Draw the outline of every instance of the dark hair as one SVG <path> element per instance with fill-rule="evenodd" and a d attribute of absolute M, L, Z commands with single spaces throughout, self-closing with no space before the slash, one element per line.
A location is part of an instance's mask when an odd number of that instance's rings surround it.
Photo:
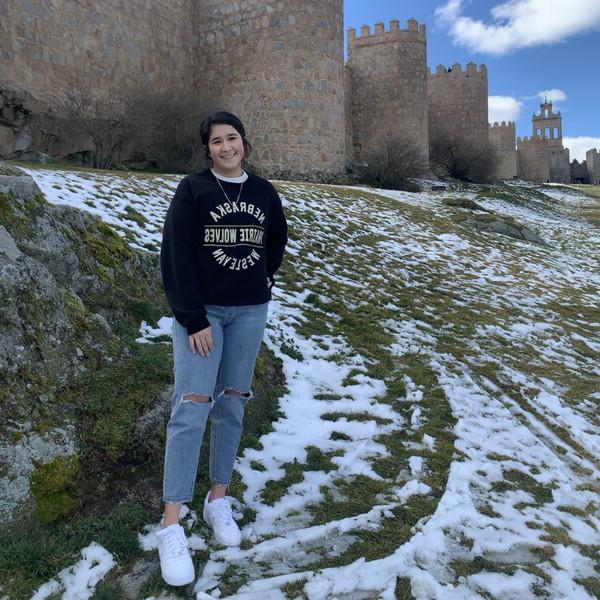
<path fill-rule="evenodd" d="M 252 149 L 251 145 L 246 138 L 245 128 L 241 120 L 235 115 L 226 111 L 216 111 L 204 118 L 200 126 L 200 135 L 202 144 L 204 148 L 206 159 L 210 160 L 208 145 L 213 125 L 230 125 L 239 133 L 242 139 L 244 148 L 244 158 L 248 157 Z"/>

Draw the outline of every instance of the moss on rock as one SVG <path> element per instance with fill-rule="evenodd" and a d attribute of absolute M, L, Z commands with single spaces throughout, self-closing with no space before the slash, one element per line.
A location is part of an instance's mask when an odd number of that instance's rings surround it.
<path fill-rule="evenodd" d="M 79 459 L 77 455 L 67 456 L 63 455 L 57 457 L 49 463 L 38 465 L 31 477 L 31 492 L 34 500 L 36 513 L 42 522 L 51 523 L 62 517 L 71 514 L 78 504 L 74 492 L 76 479 L 79 472 Z"/>

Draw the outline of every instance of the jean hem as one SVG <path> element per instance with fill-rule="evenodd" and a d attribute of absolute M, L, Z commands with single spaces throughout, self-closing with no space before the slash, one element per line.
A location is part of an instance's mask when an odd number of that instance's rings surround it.
<path fill-rule="evenodd" d="M 193 496 L 188 496 L 181 499 L 175 498 L 176 499 L 168 498 L 163 498 L 163 503 L 168 504 L 181 504 L 190 502 L 193 500 Z"/>
<path fill-rule="evenodd" d="M 231 481 L 230 480 L 228 481 L 211 481 L 211 485 L 219 485 L 226 486 L 230 485 Z"/>

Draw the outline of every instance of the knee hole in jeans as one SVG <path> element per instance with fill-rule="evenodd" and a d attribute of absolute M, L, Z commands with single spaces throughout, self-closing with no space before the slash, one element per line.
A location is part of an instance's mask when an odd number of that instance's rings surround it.
<path fill-rule="evenodd" d="M 223 390 L 222 394 L 226 395 L 227 396 L 240 396 L 244 398 L 250 398 L 252 394 L 252 392 L 245 392 L 243 393 L 238 390 L 235 388 L 233 388 L 228 387 Z"/>
<path fill-rule="evenodd" d="M 186 402 L 207 403 L 211 402 L 212 398 L 207 395 L 191 394 L 187 394 L 182 396 L 182 401 Z"/>

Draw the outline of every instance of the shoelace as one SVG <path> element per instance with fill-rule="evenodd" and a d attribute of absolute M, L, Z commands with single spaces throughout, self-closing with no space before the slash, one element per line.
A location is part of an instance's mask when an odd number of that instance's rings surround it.
<path fill-rule="evenodd" d="M 175 558 L 181 556 L 186 552 L 187 546 L 187 540 L 180 530 L 168 532 L 163 538 L 167 550 L 168 556 Z"/>
<path fill-rule="evenodd" d="M 233 520 L 232 512 L 230 506 L 228 502 L 224 500 L 216 500 L 211 509 L 212 517 L 221 526 L 226 526 L 230 525 Z"/>

